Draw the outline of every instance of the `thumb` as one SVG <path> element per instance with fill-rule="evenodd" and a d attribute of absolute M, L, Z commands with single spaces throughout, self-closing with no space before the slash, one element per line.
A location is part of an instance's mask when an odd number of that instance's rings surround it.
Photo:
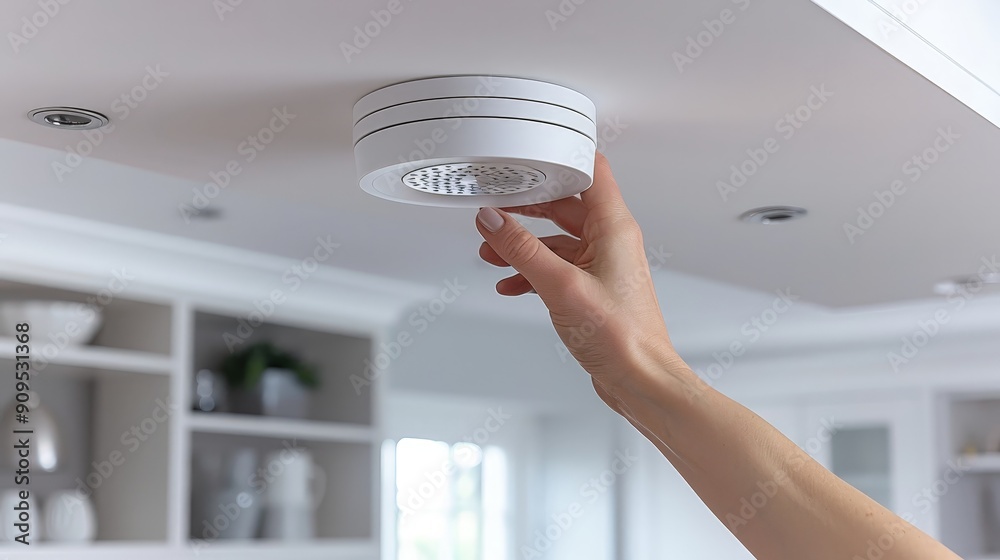
<path fill-rule="evenodd" d="M 501 257 L 524 277 L 540 295 L 550 290 L 556 290 L 565 285 L 570 275 L 577 271 L 576 267 L 555 254 L 534 235 L 503 210 L 487 207 L 481 208 L 477 216 L 477 228 L 486 241 Z"/>

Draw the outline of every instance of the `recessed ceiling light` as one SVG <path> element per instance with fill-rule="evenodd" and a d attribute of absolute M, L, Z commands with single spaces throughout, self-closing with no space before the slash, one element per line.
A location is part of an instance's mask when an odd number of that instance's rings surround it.
<path fill-rule="evenodd" d="M 219 219 L 222 217 L 222 213 L 221 209 L 213 207 L 205 207 L 200 209 L 195 209 L 189 212 L 183 212 L 182 214 L 188 219 L 195 220 L 210 221 Z"/>
<path fill-rule="evenodd" d="M 950 295 L 962 292 L 978 292 L 986 286 L 996 287 L 1000 285 L 1000 273 L 990 272 L 991 273 L 978 274 L 970 276 L 957 278 L 937 283 L 934 288 L 935 293 L 941 295 Z"/>
<path fill-rule="evenodd" d="M 66 130 L 85 130 L 99 128 L 109 124 L 110 120 L 103 114 L 85 109 L 66 107 L 46 107 L 33 110 L 26 115 L 34 122 L 48 127 Z"/>
<path fill-rule="evenodd" d="M 743 213 L 740 217 L 740 219 L 747 222 L 768 225 L 778 224 L 788 222 L 802 217 L 806 215 L 807 211 L 803 208 L 788 206 L 769 206 L 753 209 Z"/>

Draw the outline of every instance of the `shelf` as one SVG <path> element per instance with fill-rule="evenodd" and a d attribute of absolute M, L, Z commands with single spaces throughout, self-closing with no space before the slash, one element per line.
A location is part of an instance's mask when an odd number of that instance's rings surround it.
<path fill-rule="evenodd" d="M 58 365 L 133 373 L 168 375 L 172 367 L 172 361 L 170 356 L 155 353 L 94 346 L 68 346 L 61 349 L 52 358 L 42 358 L 41 351 L 45 344 L 36 342 L 31 344 L 33 366 L 38 367 L 40 358 L 52 365 Z M 15 348 L 18 343 L 13 337 L 0 337 L 0 358 L 14 359 L 16 355 Z"/>
<path fill-rule="evenodd" d="M 266 539 L 218 540 L 208 544 L 206 549 L 200 550 L 196 545 L 191 545 L 189 550 L 203 553 L 212 551 L 228 553 L 232 557 L 245 558 L 249 555 L 268 559 L 280 557 L 302 558 L 307 557 L 331 558 L 344 556 L 352 558 L 369 557 L 373 558 L 377 556 L 377 545 L 370 539 L 350 539 L 318 538 L 316 539 L 290 542 Z"/>
<path fill-rule="evenodd" d="M 147 560 L 175 560 L 179 558 L 239 558 L 243 560 L 267 560 L 278 557 L 289 557 L 303 559 L 327 560 L 331 558 L 377 558 L 377 547 L 372 541 L 348 539 L 316 539 L 316 540 L 292 543 L 263 540 L 237 541 L 229 542 L 220 540 L 208 544 L 206 548 L 200 548 L 190 545 L 182 547 L 164 543 L 124 542 L 111 542 L 99 541 L 87 544 L 43 542 L 33 543 L 29 546 L 0 544 L 0 557 L 25 558 L 44 560 L 63 560 L 69 556 L 77 560 L 129 560 L 142 557 Z"/>
<path fill-rule="evenodd" d="M 47 541 L 33 542 L 28 547 L 18 544 L 3 543 L 0 547 L 0 555 L 5 558 L 8 553 L 16 552 L 16 558 L 63 559 L 70 556 L 78 560 L 88 559 L 127 558 L 134 558 L 139 557 L 146 558 L 157 557 L 156 553 L 170 550 L 165 542 L 105 541 L 98 541 L 87 543 L 63 543 Z"/>
<path fill-rule="evenodd" d="M 975 455 L 962 455 L 956 460 L 956 464 L 965 465 L 967 468 L 967 472 L 974 473 L 996 473 L 1000 474 L 1000 453 L 986 453 Z"/>
<path fill-rule="evenodd" d="M 372 442 L 374 435 L 372 428 L 368 426 L 264 416 L 223 413 L 205 413 L 193 412 L 188 421 L 189 428 L 196 432 L 222 434 L 232 434 L 278 438 L 296 438 L 304 440 L 320 442 Z"/>

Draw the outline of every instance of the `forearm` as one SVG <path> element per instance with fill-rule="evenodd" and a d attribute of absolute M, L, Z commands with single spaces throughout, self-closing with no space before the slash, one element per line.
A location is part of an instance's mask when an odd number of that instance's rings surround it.
<path fill-rule="evenodd" d="M 628 377 L 635 381 L 615 392 L 620 411 L 660 449 L 706 504 L 758 559 L 776 560 L 818 558 L 844 560 L 866 557 L 871 543 L 886 549 L 883 559 L 946 559 L 959 558 L 940 544 L 832 474 L 760 417 L 703 383 L 681 360 L 671 353 L 660 353 L 632 366 L 639 369 Z"/>
<path fill-rule="evenodd" d="M 479 254 L 490 264 L 514 267 L 518 273 L 497 283 L 498 292 L 514 296 L 535 291 L 547 306 L 555 329 L 572 354 L 590 374 L 598 394 L 655 443 L 711 509 L 759 559 L 778 560 L 867 558 L 870 544 L 875 542 L 883 559 L 953 559 L 958 557 L 821 467 L 795 445 L 756 415 L 702 383 L 671 349 L 638 225 L 627 209 L 605 159 L 597 153 L 593 185 L 577 197 L 511 210 L 552 220 L 569 234 L 538 239 L 503 212 L 484 207 L 477 216 L 477 227 L 486 241 Z M 743 515 L 745 499 L 754 508 L 753 515 Z M 766 499 L 758 508 L 753 501 L 761 491 Z"/>

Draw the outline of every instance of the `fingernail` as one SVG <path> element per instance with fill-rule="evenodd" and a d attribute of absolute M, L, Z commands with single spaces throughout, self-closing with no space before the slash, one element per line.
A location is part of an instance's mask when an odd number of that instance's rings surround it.
<path fill-rule="evenodd" d="M 504 219 L 496 210 L 490 207 L 485 207 L 480 209 L 477 215 L 477 219 L 489 232 L 497 232 L 504 224 Z"/>

